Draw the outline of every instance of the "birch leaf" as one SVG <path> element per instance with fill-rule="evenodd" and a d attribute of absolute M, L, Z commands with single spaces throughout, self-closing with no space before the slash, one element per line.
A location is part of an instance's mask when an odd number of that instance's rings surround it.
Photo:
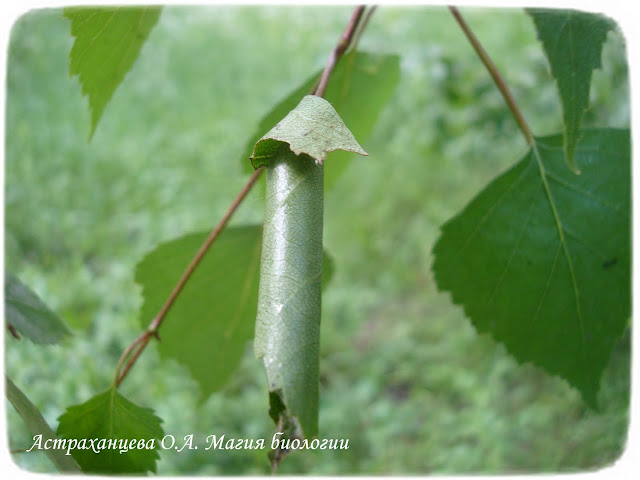
<path fill-rule="evenodd" d="M 613 346 L 627 327 L 631 311 L 630 254 L 630 131 L 604 129 L 585 131 L 575 155 L 582 165 L 582 175 L 575 175 L 564 166 L 563 136 L 538 138 L 535 146 L 521 161 L 490 184 L 458 215 L 443 226 L 441 235 L 433 249 L 435 278 L 439 289 L 451 292 L 453 302 L 461 305 L 479 332 L 487 332 L 500 342 L 521 362 L 532 362 L 551 374 L 563 377 L 580 392 L 587 403 L 595 408 L 601 376 L 608 363 Z"/>
<path fill-rule="evenodd" d="M 70 54 L 70 76 L 78 75 L 84 94 L 88 95 L 91 112 L 91 135 L 93 134 L 106 105 L 136 60 L 145 41 L 159 18 L 161 7 L 147 6 L 143 7 L 69 7 L 64 9 L 63 16 L 71 20 L 71 34 L 76 38 Z"/>

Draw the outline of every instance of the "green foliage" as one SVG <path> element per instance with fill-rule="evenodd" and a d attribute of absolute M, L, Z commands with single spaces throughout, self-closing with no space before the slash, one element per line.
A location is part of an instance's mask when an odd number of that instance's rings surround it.
<path fill-rule="evenodd" d="M 435 257 L 433 268 L 439 288 L 451 292 L 454 303 L 461 304 L 479 332 L 489 332 L 497 340 L 503 342 L 519 362 L 531 361 L 553 375 L 560 375 L 581 391 L 585 400 L 594 408 L 602 374 L 608 363 L 614 345 L 627 326 L 630 310 L 630 142 L 629 131 L 594 130 L 585 132 L 576 152 L 584 171 L 578 176 L 565 169 L 560 136 L 537 139 L 535 146 L 524 159 L 491 183 L 458 215 L 442 227 L 442 234 L 433 250 Z"/>
<path fill-rule="evenodd" d="M 76 448 L 69 451 L 85 473 L 100 474 L 137 474 L 156 471 L 156 461 L 159 457 L 157 450 L 164 435 L 161 425 L 161 419 L 156 416 L 152 409 L 141 407 L 129 401 L 113 386 L 104 392 L 96 395 L 82 404 L 69 407 L 59 420 L 57 436 L 67 439 L 75 439 L 86 442 L 85 448 Z M 123 445 L 123 448 L 104 448 L 96 454 L 89 443 L 90 439 L 96 439 L 95 449 L 99 449 L 100 440 L 115 441 L 118 446 Z M 155 448 L 149 449 L 137 447 L 141 439 L 145 446 L 153 444 Z M 131 440 L 135 440 L 136 448 L 127 449 Z"/>
<path fill-rule="evenodd" d="M 15 385 L 11 379 L 6 378 L 5 386 L 7 399 L 8 399 L 20 415 L 28 429 L 35 437 L 40 435 L 42 444 L 58 439 L 37 408 L 19 388 Z M 81 473 L 81 469 L 72 456 L 66 455 L 65 451 L 58 449 L 48 449 L 44 451 L 59 472 L 70 473 Z"/>
<path fill-rule="evenodd" d="M 326 90 L 324 97 L 350 127 L 350 131 L 362 142 L 369 138 L 379 115 L 392 96 L 400 77 L 399 56 L 352 51 L 346 55 L 336 67 Z M 242 165 L 247 167 L 247 158 L 251 156 L 256 144 L 263 134 L 296 107 L 302 97 L 309 93 L 321 72 L 318 71 L 269 111 L 261 120 L 256 131 L 248 140 L 245 154 L 241 157 Z M 352 156 L 348 151 L 335 151 L 328 157 L 332 160 L 325 165 L 325 190 L 332 186 L 346 167 Z"/>
<path fill-rule="evenodd" d="M 59 317 L 47 307 L 37 295 L 10 272 L 5 271 L 5 315 L 6 321 L 17 329 L 23 335 L 34 343 L 43 344 L 53 344 L 58 342 L 64 337 L 71 334 Z"/>
<path fill-rule="evenodd" d="M 71 20 L 71 34 L 76 38 L 71 51 L 69 69 L 70 75 L 78 75 L 83 88 L 83 93 L 88 95 L 91 112 L 91 136 L 94 131 L 106 105 L 139 55 L 141 47 L 158 20 L 162 7 L 113 7 L 105 8 L 69 7 L 64 10 L 64 16 Z"/>
<path fill-rule="evenodd" d="M 580 130 L 583 116 L 589 105 L 592 71 L 601 67 L 601 54 L 608 32 L 615 27 L 615 23 L 603 16 L 573 10 L 543 9 L 527 9 L 533 20 L 550 65 L 552 75 L 556 79 L 563 108 L 564 126 L 564 152 L 568 166 L 577 173 L 581 170 L 575 161 L 575 147 L 580 135 Z"/>

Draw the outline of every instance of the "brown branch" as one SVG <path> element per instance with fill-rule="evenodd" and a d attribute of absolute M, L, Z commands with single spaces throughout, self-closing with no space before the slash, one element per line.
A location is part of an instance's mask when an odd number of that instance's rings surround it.
<path fill-rule="evenodd" d="M 373 14 L 376 10 L 378 6 L 374 5 L 368 7 L 363 15 L 363 18 L 359 22 L 351 40 L 351 44 L 346 51 L 349 51 L 356 48 L 360 38 L 362 34 L 365 30 Z"/>
<path fill-rule="evenodd" d="M 152 321 L 145 332 L 132 342 L 123 353 L 118 363 L 116 370 L 116 386 L 120 385 L 133 365 L 148 343 L 151 337 L 153 336 L 159 339 L 158 330 L 167 314 L 192 274 L 210 247 L 223 230 L 231 217 L 240 205 L 260 176 L 265 167 L 261 167 L 254 172 L 232 203 L 222 218 L 206 239 L 185 270 L 161 309 Z M 120 373 L 123 364 L 126 359 L 131 353 L 136 346 L 137 348 L 131 357 L 124 370 Z"/>
<path fill-rule="evenodd" d="M 500 73 L 492 60 L 466 22 L 462 17 L 456 7 L 450 6 L 449 8 L 451 12 L 463 31 L 479 57 L 489 72 L 505 100 L 507 105 L 519 127 L 524 135 L 526 140 L 529 145 L 534 145 L 535 142 L 533 134 L 523 116 L 514 98 Z"/>
<path fill-rule="evenodd" d="M 355 8 L 351 18 L 333 51 L 330 54 L 325 67 L 323 71 L 317 88 L 314 95 L 321 97 L 323 97 L 331 75 L 335 67 L 342 56 L 351 44 L 365 8 L 366 6 L 362 5 Z"/>

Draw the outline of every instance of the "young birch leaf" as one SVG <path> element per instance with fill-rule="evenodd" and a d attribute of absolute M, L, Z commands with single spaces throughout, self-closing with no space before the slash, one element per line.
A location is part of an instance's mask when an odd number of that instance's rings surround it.
<path fill-rule="evenodd" d="M 9 272 L 5 270 L 5 318 L 8 323 L 15 327 L 18 332 L 33 342 L 39 344 L 55 344 L 70 333 L 60 318 L 47 307 L 37 295 L 17 278 Z"/>
<path fill-rule="evenodd" d="M 266 165 L 266 205 L 254 350 L 257 358 L 262 359 L 266 371 L 270 394 L 270 415 L 289 438 L 310 438 L 318 435 L 318 387 L 322 265 L 323 199 L 323 161 L 327 152 L 339 149 L 353 151 L 366 155 L 330 104 L 322 98 L 306 95 L 299 105 L 257 143 L 251 158 L 254 167 Z M 278 462 L 284 452 L 276 451 L 274 463 Z"/>
<path fill-rule="evenodd" d="M 568 166 L 575 172 L 581 171 L 575 161 L 575 147 L 579 137 L 582 118 L 589 105 L 589 99 L 592 71 L 601 67 L 601 51 L 609 31 L 615 27 L 615 23 L 603 16 L 574 10 L 528 9 L 549 62 L 552 74 L 557 83 L 563 108 L 564 126 L 564 151 Z"/>
<path fill-rule="evenodd" d="M 87 448 L 76 448 L 69 451 L 85 473 L 100 474 L 142 474 L 148 471 L 156 472 L 156 460 L 160 458 L 157 450 L 158 444 L 164 435 L 161 425 L 162 420 L 154 414 L 153 410 L 136 405 L 125 398 L 113 386 L 106 391 L 93 397 L 85 403 L 67 408 L 66 412 L 60 416 L 57 432 L 58 437 L 77 440 L 81 446 L 83 438 Z M 99 448 L 102 438 L 107 445 L 110 440 L 116 440 L 115 444 L 121 448 Z M 138 448 L 140 440 L 147 446 L 156 448 Z M 98 453 L 92 448 L 89 439 L 97 439 L 94 446 Z M 134 439 L 136 448 L 127 448 Z"/>
<path fill-rule="evenodd" d="M 604 129 L 584 132 L 575 153 L 582 166 L 582 176 L 575 175 L 565 167 L 561 136 L 541 138 L 523 160 L 489 184 L 463 211 L 443 226 L 441 235 L 433 250 L 435 279 L 440 290 L 451 292 L 453 302 L 463 306 L 466 314 L 479 332 L 487 332 L 503 344 L 519 362 L 532 362 L 553 375 L 561 376 L 578 389 L 587 403 L 595 408 L 601 374 L 607 365 L 614 344 L 626 328 L 630 314 L 630 139 L 629 131 Z"/>
<path fill-rule="evenodd" d="M 400 57 L 396 55 L 387 55 L 352 51 L 339 62 L 332 76 L 325 93 L 324 98 L 330 102 L 354 136 L 362 143 L 367 141 L 370 137 L 376 124 L 378 117 L 392 97 L 400 78 Z M 351 152 L 339 150 L 331 153 L 328 161 L 325 165 L 325 190 L 331 187 L 346 168 L 354 156 Z"/>
<path fill-rule="evenodd" d="M 116 89 L 137 58 L 143 44 L 159 18 L 161 7 L 145 6 L 147 7 L 66 7 L 63 16 L 71 20 L 71 33 L 75 39 L 70 55 L 70 76 L 78 75 L 84 94 L 88 95 L 91 112 L 91 134 L 92 136 L 104 109 Z"/>
<path fill-rule="evenodd" d="M 256 312 L 262 227 L 258 226 L 226 228 L 199 264 L 163 321 L 160 333 L 162 340 L 157 344 L 160 355 L 166 359 L 171 358 L 186 366 L 199 384 L 204 399 L 225 385 L 240 362 L 248 341 L 252 338 Z M 141 325 L 145 327 L 157 314 L 190 261 L 208 236 L 208 232 L 187 235 L 160 245 L 142 259 L 136 267 L 135 281 L 143 287 L 144 301 L 140 316 Z"/>
<path fill-rule="evenodd" d="M 257 309 L 259 262 L 261 251 L 262 225 L 240 227 L 227 227 L 204 257 L 178 297 L 163 322 L 160 333 L 162 340 L 157 344 L 160 355 L 163 359 L 173 359 L 186 367 L 198 383 L 204 400 L 224 387 L 238 366 L 246 349 L 247 343 L 253 336 Z M 174 286 L 195 254 L 208 236 L 209 231 L 187 235 L 159 245 L 136 265 L 135 279 L 143 288 L 144 302 L 139 316 L 142 327 L 146 327 L 162 307 Z M 323 262 L 328 274 L 332 269 L 330 259 L 325 252 Z"/>
<path fill-rule="evenodd" d="M 47 440 L 55 441 L 57 437 L 37 408 L 21 390 L 7 376 L 5 385 L 7 398 L 22 418 L 27 428 L 34 437 L 41 435 L 42 446 L 46 444 Z M 59 472 L 66 473 L 82 473 L 80 467 L 74 459 L 63 450 L 47 449 L 43 451 L 49 458 Z"/>
<path fill-rule="evenodd" d="M 399 59 L 398 55 L 387 55 L 352 51 L 340 61 L 334 71 L 324 96 L 335 109 L 354 136 L 363 141 L 367 140 L 371 134 L 379 115 L 392 96 L 400 77 Z M 241 161 L 244 168 L 250 171 L 251 167 L 247 159 L 252 153 L 256 143 L 264 133 L 289 113 L 310 90 L 322 72 L 318 71 L 292 92 L 263 117 L 254 133 L 248 141 Z M 325 190 L 331 188 L 353 156 L 350 152 L 335 151 L 330 157 L 330 161 L 325 166 Z"/>

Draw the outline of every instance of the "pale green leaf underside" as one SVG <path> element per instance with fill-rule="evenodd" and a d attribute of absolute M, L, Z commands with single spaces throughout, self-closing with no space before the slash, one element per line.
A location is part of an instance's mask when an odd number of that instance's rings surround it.
<path fill-rule="evenodd" d="M 113 387 L 93 397 L 84 403 L 67 408 L 64 414 L 60 416 L 57 436 L 68 439 L 94 439 L 143 440 L 147 442 L 155 439 L 155 449 L 132 449 L 122 453 L 117 449 L 105 449 L 96 454 L 90 449 L 77 449 L 71 450 L 73 456 L 85 473 L 102 474 L 141 474 L 148 471 L 155 472 L 159 446 L 159 442 L 164 435 L 161 425 L 162 420 L 154 414 L 153 410 L 136 405 L 125 398 Z"/>
<path fill-rule="evenodd" d="M 6 397 L 11 403 L 22 418 L 28 430 L 33 436 L 42 435 L 42 444 L 45 445 L 48 439 L 54 441 L 57 437 L 37 408 L 19 388 L 7 376 L 5 385 L 6 387 Z M 67 456 L 65 451 L 54 449 L 48 449 L 43 452 L 48 456 L 59 472 L 81 474 L 82 472 L 79 466 L 72 456 Z"/>
<path fill-rule="evenodd" d="M 91 135 L 93 133 L 106 105 L 140 53 L 141 48 L 158 19 L 161 11 L 161 7 L 147 6 L 145 7 L 69 7 L 64 9 L 64 17 L 71 19 L 71 33 L 75 39 L 70 55 L 70 75 L 78 75 L 84 94 L 88 95 L 91 112 Z"/>
<path fill-rule="evenodd" d="M 8 323 L 14 326 L 19 333 L 33 342 L 40 344 L 55 344 L 70 333 L 60 318 L 48 308 L 37 295 L 12 274 L 5 270 L 5 318 Z"/>
<path fill-rule="evenodd" d="M 589 99 L 592 71 L 601 67 L 601 52 L 608 33 L 615 25 L 611 20 L 600 15 L 572 10 L 536 9 L 528 9 L 549 62 L 552 74 L 557 83 L 563 109 L 564 125 L 564 150 L 569 167 L 575 171 L 580 171 L 575 161 L 575 145 L 578 140 L 583 116 L 589 105 Z"/>
<path fill-rule="evenodd" d="M 339 150 L 354 152 L 363 155 L 368 155 L 358 143 L 330 103 L 322 98 L 312 95 L 306 95 L 293 110 L 257 142 L 251 158 L 254 168 L 264 165 L 268 165 L 279 149 L 278 143 L 283 142 L 288 144 L 290 150 L 297 155 L 304 154 L 309 155 L 319 164 L 323 163 L 328 152 Z"/>
<path fill-rule="evenodd" d="M 370 137 L 379 115 L 392 96 L 400 78 L 399 56 L 355 51 L 351 51 L 339 62 L 334 71 L 325 93 L 324 97 L 333 106 L 355 137 L 362 143 Z M 251 155 L 257 142 L 265 132 L 288 114 L 310 90 L 322 72 L 318 71 L 276 105 L 261 119 L 257 128 L 247 142 L 240 162 L 246 171 L 252 171 L 251 164 L 247 160 Z M 325 163 L 324 180 L 325 190 L 330 189 L 353 157 L 353 152 L 335 151 L 328 156 L 329 161 Z"/>
<path fill-rule="evenodd" d="M 322 264 L 323 200 L 323 167 L 306 155 L 297 156 L 288 151 L 271 160 L 266 172 L 266 205 L 254 352 L 263 361 L 271 394 L 271 414 L 279 425 L 294 425 L 291 429 L 308 438 L 316 436 L 318 428 L 318 391 Z"/>
<path fill-rule="evenodd" d="M 156 344 L 162 358 L 174 360 L 187 367 L 192 376 L 198 383 L 204 399 L 225 386 L 238 366 L 246 349 L 248 341 L 253 338 L 257 303 L 262 234 L 262 225 L 238 227 L 227 227 L 218 238 L 197 267 L 165 318 L 160 331 L 161 341 Z M 157 314 L 193 257 L 208 236 L 208 231 L 186 235 L 159 245 L 146 255 L 136 266 L 135 281 L 143 287 L 143 304 L 139 318 L 141 327 L 145 328 Z M 322 281 L 327 281 L 332 269 L 330 258 L 325 254 L 324 258 L 325 276 Z"/>
<path fill-rule="evenodd" d="M 433 268 L 439 289 L 451 292 L 454 303 L 462 305 L 479 332 L 488 332 L 499 341 L 521 362 L 532 362 L 554 375 L 562 376 L 579 390 L 588 404 L 595 406 L 601 375 L 608 362 L 613 345 L 625 329 L 630 313 L 630 142 L 628 131 L 604 129 L 585 131 L 575 153 L 582 167 L 582 175 L 577 176 L 564 167 L 563 138 L 558 136 L 537 139 L 535 148 L 521 161 L 486 187 L 461 213 L 442 227 L 442 233 L 433 250 L 435 258 Z"/>

